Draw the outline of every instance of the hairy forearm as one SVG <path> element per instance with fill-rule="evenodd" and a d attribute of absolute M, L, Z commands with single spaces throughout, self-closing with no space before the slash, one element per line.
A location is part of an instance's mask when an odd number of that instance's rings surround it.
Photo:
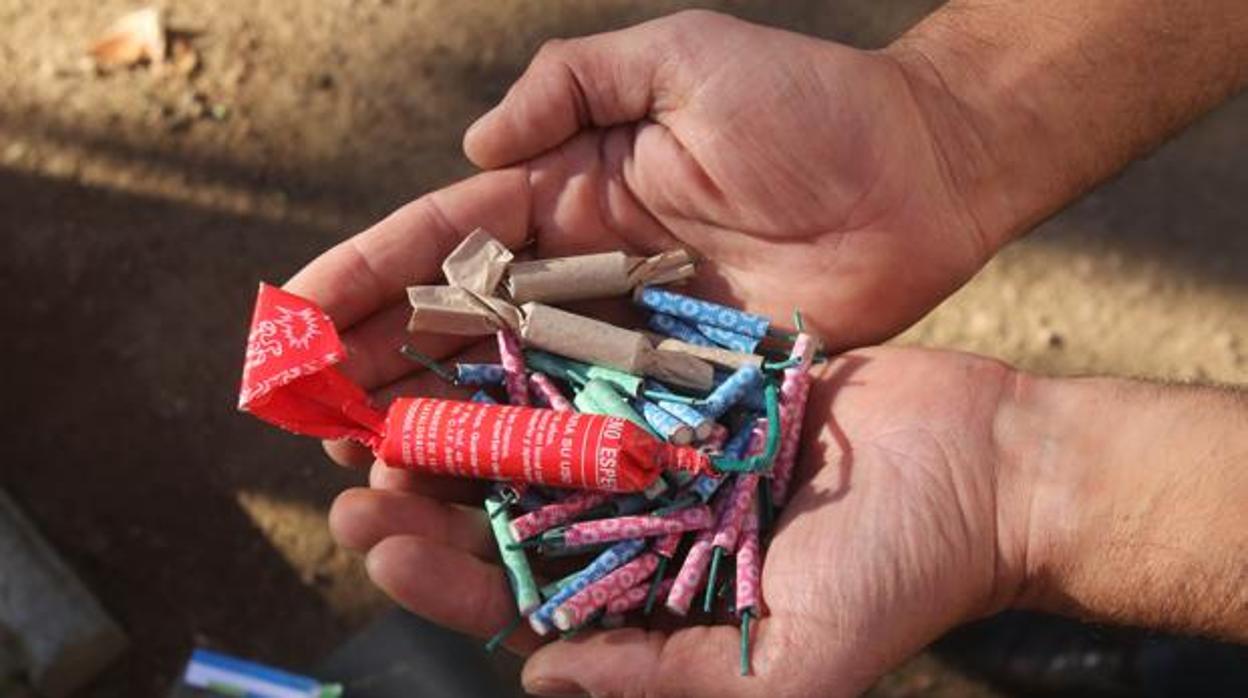
<path fill-rule="evenodd" d="M 1014 522 L 1002 530 L 1013 532 L 1021 577 L 1018 605 L 1116 622 L 1202 633 L 1248 641 L 1248 396 L 1230 389 L 1167 386 L 1112 379 L 1023 379 L 1002 411 L 1003 481 L 1010 510 L 1001 514 Z"/>
<path fill-rule="evenodd" d="M 966 198 L 990 242 L 1001 244 L 1030 228 L 1233 94 L 1248 81 L 1248 4 L 1240 0 L 1048 0 L 952 0 L 885 50 L 902 65 L 940 145 L 951 178 Z"/>

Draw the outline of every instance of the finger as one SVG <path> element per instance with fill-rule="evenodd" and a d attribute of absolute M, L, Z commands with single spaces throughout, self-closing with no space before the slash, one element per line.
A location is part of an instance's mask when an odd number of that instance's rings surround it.
<path fill-rule="evenodd" d="M 406 328 L 411 312 L 410 306 L 406 302 L 386 308 L 358 323 L 341 336 L 347 355 L 340 367 L 347 376 L 366 390 L 374 390 L 424 368 L 401 354 L 399 348 L 407 343 L 424 354 L 440 360 L 457 353 L 477 342 L 480 338 L 427 333 L 409 333 Z"/>
<path fill-rule="evenodd" d="M 530 206 L 526 173 L 519 168 L 483 173 L 424 196 L 408 204 L 365 231 L 336 245 L 306 266 L 287 282 L 285 289 L 320 304 L 341 331 L 386 307 L 401 301 L 406 285 L 434 283 L 439 277 L 441 262 L 461 240 L 478 227 L 485 227 L 504 244 L 514 248 L 525 240 L 529 226 Z"/>
<path fill-rule="evenodd" d="M 516 618 L 517 610 L 502 569 L 457 549 L 417 536 L 393 536 L 378 543 L 367 555 L 366 566 L 371 580 L 394 600 L 408 610 L 432 621 L 479 638 L 489 637 Z M 506 645 L 516 651 L 529 652 L 541 643 L 536 635 L 523 625 L 507 639 Z"/>
<path fill-rule="evenodd" d="M 639 120 L 648 115 L 655 119 L 677 101 L 676 69 L 683 63 L 672 55 L 685 46 L 692 23 L 689 16 L 658 19 L 621 30 L 568 40 L 553 40 L 543 44 L 522 76 L 515 83 L 500 104 L 481 117 L 465 134 L 464 151 L 473 162 L 483 168 L 500 167 L 533 157 L 567 140 L 581 129 L 592 126 L 605 126 Z"/>
<path fill-rule="evenodd" d="M 770 666 L 757 651 L 752 656 L 752 676 L 739 676 L 739 631 L 734 627 L 719 625 L 682 628 L 671 635 L 634 628 L 588 633 L 570 640 L 561 640 L 544 646 L 531 656 L 524 667 L 522 679 L 526 691 L 540 695 L 568 695 L 580 693 L 595 695 L 764 695 Z M 759 623 L 752 633 L 752 639 L 761 640 L 765 633 L 765 623 Z"/>
<path fill-rule="evenodd" d="M 327 440 L 322 442 L 323 449 L 332 461 L 344 467 L 356 469 L 366 467 L 375 460 L 375 456 L 370 449 L 357 442 L 345 439 L 339 440 Z"/>
<path fill-rule="evenodd" d="M 442 502 L 420 494 L 365 488 L 353 488 L 340 493 L 331 507 L 329 521 L 331 532 L 340 545 L 351 550 L 367 551 L 387 537 L 398 535 L 418 535 L 485 559 L 493 557 L 496 551 L 489 525 L 484 512 Z"/>
<path fill-rule="evenodd" d="M 461 504 L 470 507 L 481 506 L 487 486 L 484 481 L 462 478 L 433 475 L 388 466 L 379 461 L 375 461 L 369 473 L 369 485 L 374 489 L 421 494 L 439 501 Z"/>

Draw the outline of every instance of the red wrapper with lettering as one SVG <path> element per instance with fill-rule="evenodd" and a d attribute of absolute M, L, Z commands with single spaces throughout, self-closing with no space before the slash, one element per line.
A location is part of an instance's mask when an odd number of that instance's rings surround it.
<path fill-rule="evenodd" d="M 383 414 L 371 405 L 365 392 L 333 367 L 346 355 L 332 323 L 320 308 L 307 300 L 268 285 L 261 285 L 249 338 L 239 402 L 240 409 L 296 433 L 327 439 L 351 438 L 369 446 L 386 465 L 445 475 L 516 481 L 617 492 L 645 490 L 663 469 L 709 472 L 709 460 L 697 450 L 663 443 L 628 421 L 617 417 L 424 398 L 399 398 Z"/>

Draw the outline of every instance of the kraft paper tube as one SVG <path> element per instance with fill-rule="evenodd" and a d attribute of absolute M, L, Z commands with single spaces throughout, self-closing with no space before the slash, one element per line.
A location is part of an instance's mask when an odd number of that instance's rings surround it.
<path fill-rule="evenodd" d="M 478 295 L 489 296 L 494 294 L 513 257 L 512 253 L 483 228 L 477 228 L 462 241 L 443 261 L 442 269 L 449 286 L 460 287 Z"/>
<path fill-rule="evenodd" d="M 673 384 L 700 390 L 709 390 L 714 378 L 711 365 L 694 357 L 673 352 L 656 351 L 645 336 L 640 333 L 538 303 L 526 303 L 522 308 L 524 320 L 521 326 L 521 335 L 527 345 L 587 363 L 604 366 L 635 375 L 644 374 Z"/>
<path fill-rule="evenodd" d="M 717 366 L 734 370 L 743 365 L 752 365 L 761 369 L 765 358 L 756 354 L 738 352 L 716 346 L 701 346 L 673 338 L 647 334 L 657 350 L 681 353 L 690 355 Z"/>
<path fill-rule="evenodd" d="M 527 345 L 591 364 L 599 364 L 634 374 L 642 374 L 646 364 L 646 353 L 652 349 L 644 335 L 603 322 L 537 303 L 527 303 L 522 306 L 524 318 L 521 328 L 521 336 Z"/>
<path fill-rule="evenodd" d="M 642 373 L 671 384 L 700 391 L 707 391 L 713 386 L 714 372 L 712 365 L 693 356 L 676 352 L 648 349 L 644 355 L 644 365 Z"/>
<path fill-rule="evenodd" d="M 638 285 L 668 283 L 689 278 L 695 271 L 690 255 L 685 250 L 674 250 L 646 259 L 630 256 L 620 251 L 513 263 L 507 269 L 507 287 L 512 299 L 518 304 L 534 301 L 550 303 L 628 295 Z"/>
<path fill-rule="evenodd" d="M 516 329 L 520 326 L 521 317 L 518 309 L 499 299 L 476 295 L 464 288 L 449 286 L 414 286 L 407 289 L 409 301 L 413 309 L 407 328 L 409 332 L 431 332 L 467 336 L 485 336 L 504 328 Z"/>

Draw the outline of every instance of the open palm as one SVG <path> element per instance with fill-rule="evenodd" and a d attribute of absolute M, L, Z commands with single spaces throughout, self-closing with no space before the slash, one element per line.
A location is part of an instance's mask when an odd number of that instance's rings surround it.
<path fill-rule="evenodd" d="M 989 251 L 949 183 L 904 76 L 885 58 L 700 12 L 545 49 L 502 105 L 469 133 L 465 147 L 478 164 L 497 168 L 423 197 L 321 256 L 293 278 L 286 287 L 321 304 L 339 326 L 349 355 L 343 370 L 382 399 L 398 393 L 444 394 L 449 388 L 413 368 L 395 349 L 409 340 L 438 357 L 483 350 L 451 336 L 407 337 L 405 286 L 438 282 L 440 261 L 478 225 L 514 248 L 531 241 L 540 257 L 622 248 L 648 254 L 683 243 L 703 257 L 695 292 L 780 316 L 797 306 L 834 346 L 845 347 L 888 336 L 922 313 L 974 272 Z M 844 356 L 826 368 L 814 391 L 809 440 L 792 498 L 766 557 L 763 599 L 770 613 L 757 629 L 754 678 L 734 677 L 735 628 L 690 628 L 668 633 L 622 630 L 548 645 L 533 657 L 526 675 L 531 690 L 556 690 L 561 677 L 596 693 L 758 691 L 760 686 L 795 695 L 858 690 L 955 621 L 990 609 L 1004 598 L 993 485 L 992 418 L 1008 370 L 990 362 L 952 354 L 877 350 Z M 374 465 L 370 489 L 349 490 L 335 503 L 330 522 L 343 545 L 368 551 L 368 570 L 375 583 L 410 610 L 481 637 L 504 625 L 515 612 L 478 504 L 480 485 L 420 477 Z M 596 60 L 636 71 L 645 83 L 590 86 Z M 367 464 L 372 456 L 346 444 L 329 444 L 330 454 L 343 463 Z M 538 638 L 520 632 L 510 644 L 523 652 L 537 648 Z"/>
<path fill-rule="evenodd" d="M 518 164 L 528 170 L 535 203 L 533 218 L 540 254 L 601 248 L 605 241 L 652 251 L 680 242 L 708 259 L 701 292 L 738 300 L 763 313 L 785 317 L 795 306 L 811 313 L 817 329 L 835 347 L 858 346 L 885 338 L 909 325 L 977 271 L 995 248 L 955 185 L 957 164 L 947 153 L 905 71 L 886 54 L 862 51 L 705 12 L 687 12 L 608 34 L 546 44 L 500 105 L 471 128 L 465 140 L 465 152 L 483 168 Z"/>

